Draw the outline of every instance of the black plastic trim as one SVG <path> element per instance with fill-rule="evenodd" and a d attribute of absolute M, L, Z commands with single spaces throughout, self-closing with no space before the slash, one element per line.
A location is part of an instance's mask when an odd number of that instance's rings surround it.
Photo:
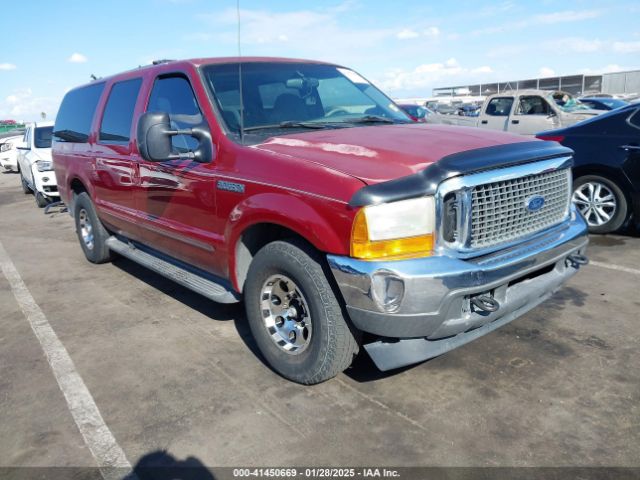
<path fill-rule="evenodd" d="M 445 180 L 456 176 L 537 161 L 560 157 L 573 155 L 573 151 L 555 142 L 536 141 L 504 144 L 461 152 L 444 157 L 418 173 L 381 183 L 363 187 L 355 193 L 349 202 L 349 206 L 354 208 L 435 194 L 439 184 Z"/>

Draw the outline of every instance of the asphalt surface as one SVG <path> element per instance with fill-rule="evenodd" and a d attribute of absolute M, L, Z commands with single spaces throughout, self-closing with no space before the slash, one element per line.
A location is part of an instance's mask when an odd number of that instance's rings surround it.
<path fill-rule="evenodd" d="M 69 214 L 43 214 L 30 195 L 22 194 L 17 174 L 0 174 L 0 241 L 32 295 L 68 353 L 111 432 L 133 466 L 144 456 L 161 451 L 179 460 L 190 458 L 211 466 L 354 465 L 395 466 L 640 466 L 640 352 L 638 345 L 640 298 L 640 236 L 636 234 L 593 237 L 588 255 L 598 264 L 587 266 L 549 301 L 507 326 L 457 350 L 417 366 L 383 374 L 363 354 L 347 372 L 321 385 L 306 388 L 282 379 L 263 363 L 249 334 L 242 306 L 216 305 L 123 258 L 99 267 L 84 260 Z M 78 429 L 41 346 L 4 277 L 0 273 L 0 466 L 95 466 L 96 462 Z"/>

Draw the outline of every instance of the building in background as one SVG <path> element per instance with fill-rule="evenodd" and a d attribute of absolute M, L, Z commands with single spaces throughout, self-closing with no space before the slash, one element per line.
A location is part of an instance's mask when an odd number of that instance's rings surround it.
<path fill-rule="evenodd" d="M 447 97 L 463 95 L 478 96 L 484 96 L 511 90 L 535 89 L 550 90 L 562 90 L 577 96 L 598 94 L 627 95 L 631 96 L 640 94 L 640 70 L 622 72 L 608 73 L 600 75 L 572 75 L 499 82 L 493 83 L 434 88 L 433 97 Z"/>

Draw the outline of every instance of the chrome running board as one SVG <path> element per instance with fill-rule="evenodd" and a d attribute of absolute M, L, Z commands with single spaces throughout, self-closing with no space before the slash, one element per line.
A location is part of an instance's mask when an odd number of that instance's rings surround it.
<path fill-rule="evenodd" d="M 182 267 L 180 261 L 171 262 L 162 258 L 161 254 L 154 254 L 144 249 L 139 248 L 132 244 L 121 240 L 112 235 L 106 242 L 107 246 L 113 251 L 197 293 L 216 302 L 226 304 L 239 302 L 241 296 L 224 285 L 221 278 L 219 282 L 212 276 L 206 277 L 195 272 L 188 268 Z"/>

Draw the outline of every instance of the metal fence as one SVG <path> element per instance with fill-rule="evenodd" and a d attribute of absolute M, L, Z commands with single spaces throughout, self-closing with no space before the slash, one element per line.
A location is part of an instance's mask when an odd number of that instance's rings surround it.
<path fill-rule="evenodd" d="M 545 90 L 562 90 L 575 95 L 581 95 L 602 93 L 615 94 L 640 94 L 640 70 L 611 73 L 599 75 L 574 75 L 539 78 L 480 84 L 437 88 L 433 89 L 433 97 L 459 95 L 463 92 L 476 96 L 493 94 L 511 90 L 538 89 Z"/>

